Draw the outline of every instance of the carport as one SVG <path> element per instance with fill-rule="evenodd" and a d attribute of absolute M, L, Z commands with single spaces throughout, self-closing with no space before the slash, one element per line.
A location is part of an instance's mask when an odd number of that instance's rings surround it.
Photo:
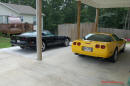
<path fill-rule="evenodd" d="M 99 12 L 100 8 L 119 8 L 130 7 L 130 0 L 77 0 L 78 4 L 78 9 L 77 24 L 78 38 L 79 40 L 80 36 L 80 15 L 81 3 L 83 3 L 93 7 L 96 8 L 96 12 L 95 27 L 95 32 L 97 32 L 98 28 Z M 41 19 L 42 11 L 41 13 L 42 5 L 42 0 L 35 0 L 37 1 L 36 5 L 37 3 L 37 60 L 42 60 L 42 35 L 41 37 L 42 27 L 41 29 L 42 25 Z"/>

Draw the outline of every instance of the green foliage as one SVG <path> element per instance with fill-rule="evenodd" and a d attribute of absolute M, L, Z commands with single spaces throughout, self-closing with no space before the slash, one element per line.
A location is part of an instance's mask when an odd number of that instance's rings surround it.
<path fill-rule="evenodd" d="M 63 3 L 65 3 L 63 9 L 62 10 L 64 15 L 64 19 L 63 23 L 76 23 L 77 19 L 77 3 L 73 0 L 67 0 Z"/>
<path fill-rule="evenodd" d="M 0 48 L 6 48 L 11 47 L 10 38 L 0 37 Z"/>
<path fill-rule="evenodd" d="M 76 23 L 77 21 L 77 1 L 75 0 L 43 0 L 42 10 L 43 12 L 46 16 L 44 18 L 44 29 L 47 29 L 54 33 L 57 33 L 58 24 L 71 23 Z M 100 9 L 99 25 L 100 27 L 111 28 L 117 28 L 121 29 L 124 28 L 126 19 L 126 16 L 128 12 L 128 9 L 126 8 L 115 8 L 113 9 Z M 96 9 L 92 7 L 82 4 L 81 7 L 81 22 L 95 22 Z M 0 0 L 2 2 L 10 2 L 16 4 L 30 5 L 31 6 L 35 8 L 36 8 L 36 0 Z M 130 29 L 129 27 L 126 28 Z"/>
<path fill-rule="evenodd" d="M 95 18 L 96 14 L 95 15 L 96 9 L 95 8 L 88 6 L 85 5 L 83 9 L 82 7 L 81 14 L 81 22 L 95 22 Z"/>
<path fill-rule="evenodd" d="M 103 27 L 110 28 L 114 28 L 123 29 L 124 28 L 126 15 L 128 10 L 125 8 L 114 8 L 112 9 L 100 9 L 100 26 Z"/>
<path fill-rule="evenodd" d="M 51 30 L 51 32 L 56 33 L 57 31 L 57 26 L 58 24 L 62 24 L 63 22 L 63 15 L 64 17 L 62 10 L 61 12 L 61 7 L 63 3 L 64 0 L 49 0 L 51 1 L 47 0 L 45 1 L 43 1 L 43 12 L 46 16 L 44 18 L 44 28 L 47 29 Z"/>

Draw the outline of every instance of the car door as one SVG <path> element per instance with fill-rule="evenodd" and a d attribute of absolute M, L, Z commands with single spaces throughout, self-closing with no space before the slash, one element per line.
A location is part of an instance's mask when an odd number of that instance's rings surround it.
<path fill-rule="evenodd" d="M 60 36 L 55 35 L 56 44 L 61 44 L 62 42 L 63 38 Z"/>
<path fill-rule="evenodd" d="M 51 46 L 49 45 L 55 45 L 57 43 L 57 39 L 56 39 L 55 35 L 54 35 L 49 32 L 44 31 L 42 34 L 44 40 L 46 40 L 47 45 Z"/>

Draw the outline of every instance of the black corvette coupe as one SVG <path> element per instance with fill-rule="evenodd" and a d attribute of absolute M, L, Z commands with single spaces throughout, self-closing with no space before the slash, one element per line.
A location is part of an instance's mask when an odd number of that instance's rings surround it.
<path fill-rule="evenodd" d="M 11 42 L 12 46 L 20 46 L 22 49 L 27 48 L 36 48 L 36 40 L 37 32 L 35 31 L 31 32 L 27 32 L 19 35 L 13 36 L 11 38 Z M 42 49 L 43 51 L 46 50 L 47 47 L 52 45 L 56 45 L 63 44 L 65 46 L 69 46 L 70 38 L 65 36 L 58 36 L 54 35 L 48 31 L 46 30 L 42 32 L 42 46 L 43 44 Z"/>

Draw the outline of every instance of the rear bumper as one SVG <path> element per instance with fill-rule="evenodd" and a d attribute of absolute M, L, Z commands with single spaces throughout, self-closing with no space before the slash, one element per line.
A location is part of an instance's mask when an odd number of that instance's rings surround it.
<path fill-rule="evenodd" d="M 98 51 L 94 52 L 93 50 L 93 52 L 83 51 L 83 50 L 78 48 L 72 47 L 72 52 L 78 54 L 90 56 L 94 57 L 103 58 L 109 58 L 113 55 L 107 52 L 102 52 Z"/>

